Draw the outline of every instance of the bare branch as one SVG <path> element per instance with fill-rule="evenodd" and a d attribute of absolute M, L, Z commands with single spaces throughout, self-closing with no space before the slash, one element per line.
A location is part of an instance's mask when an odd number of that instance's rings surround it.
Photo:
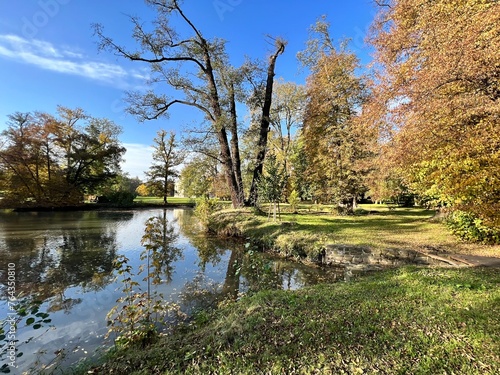
<path fill-rule="evenodd" d="M 93 26 L 94 30 L 94 34 L 98 36 L 100 40 L 99 47 L 100 50 L 109 50 L 116 53 L 117 55 L 128 59 L 132 61 L 140 61 L 148 63 L 160 63 L 165 62 L 186 61 L 195 63 L 201 70 L 205 71 L 205 66 L 198 60 L 193 57 L 185 55 L 173 56 L 157 56 L 157 47 L 153 46 L 150 47 L 155 55 L 155 58 L 147 58 L 142 56 L 137 52 L 133 53 L 128 51 L 123 47 L 115 43 L 111 38 L 104 35 L 103 32 L 102 25 L 94 24 Z M 177 43 L 179 46 L 190 41 L 189 40 Z M 147 43 L 144 40 L 143 43 Z"/>
<path fill-rule="evenodd" d="M 389 3 L 382 0 L 373 0 L 378 6 L 383 7 L 387 7 L 392 9 L 391 5 Z"/>
<path fill-rule="evenodd" d="M 196 103 L 196 101 L 191 101 L 176 99 L 171 100 L 164 96 L 159 96 L 150 91 L 145 94 L 137 92 L 129 92 L 128 95 L 127 101 L 130 105 L 128 109 L 129 113 L 139 118 L 141 121 L 157 119 L 162 116 L 166 116 L 169 108 L 175 104 L 181 104 L 196 107 L 206 114 L 207 118 L 211 121 L 215 121 L 211 113 L 207 108 L 200 104 Z"/>

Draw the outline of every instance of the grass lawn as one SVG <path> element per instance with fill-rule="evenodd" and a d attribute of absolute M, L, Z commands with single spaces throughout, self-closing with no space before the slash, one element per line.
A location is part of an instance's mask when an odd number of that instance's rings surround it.
<path fill-rule="evenodd" d="M 327 206 L 301 205 L 297 214 L 286 212 L 288 206 L 284 205 L 280 222 L 274 222 L 265 215 L 256 215 L 247 209 L 235 210 L 225 210 L 216 214 L 212 226 L 217 232 L 238 233 L 245 237 L 257 239 L 265 245 L 276 247 L 278 251 L 293 254 L 294 248 L 303 247 L 307 254 L 312 254 L 326 244 L 342 244 L 364 246 L 376 249 L 393 248 L 468 254 L 492 256 L 500 257 L 500 246 L 472 244 L 465 243 L 452 235 L 441 220 L 434 218 L 435 211 L 418 208 L 394 208 L 383 205 L 360 205 L 354 216 L 338 216 L 331 213 L 331 208 Z"/>
<path fill-rule="evenodd" d="M 135 198 L 134 203 L 149 204 L 163 204 L 163 197 L 145 197 L 139 196 Z M 194 203 L 194 200 L 190 198 L 178 197 L 168 197 L 167 199 L 167 203 L 170 204 L 183 204 Z"/>
<path fill-rule="evenodd" d="M 106 363 L 97 368 L 82 368 L 78 374 L 346 374 L 500 374 L 500 272 L 496 269 L 449 269 L 404 267 L 361 277 L 353 282 L 317 286 L 296 291 L 270 291 L 244 297 L 240 301 L 228 303 L 212 313 L 200 313 L 190 325 L 181 327 L 149 347 L 114 351 L 105 358 Z"/>

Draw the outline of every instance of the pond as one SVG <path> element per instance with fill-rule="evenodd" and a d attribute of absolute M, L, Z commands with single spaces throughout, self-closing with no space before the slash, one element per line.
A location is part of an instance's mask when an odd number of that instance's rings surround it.
<path fill-rule="evenodd" d="M 108 330 L 106 315 L 123 294 L 123 285 L 115 268 L 115 259 L 125 256 L 140 290 L 145 291 L 148 287 L 143 274 L 138 276 L 139 268 L 149 260 L 151 274 L 159 283 L 149 283 L 153 291 L 161 292 L 165 301 L 174 302 L 186 316 L 199 308 L 208 308 L 227 298 L 236 299 L 245 293 L 265 289 L 295 289 L 323 282 L 330 282 L 344 278 L 343 269 L 309 267 L 299 263 L 287 261 L 254 251 L 242 242 L 209 238 L 202 234 L 190 209 L 148 209 L 133 211 L 28 212 L 0 212 L 0 319 L 2 323 L 0 366 L 14 363 L 17 368 L 8 367 L 13 374 L 36 373 L 42 368 L 62 369 L 82 359 L 98 354 L 99 350 L 112 344 L 114 337 L 104 338 Z M 146 247 L 159 249 L 155 257 L 147 252 L 151 259 L 144 257 Z M 22 304 L 35 302 L 36 308 L 23 311 Z M 10 359 L 12 345 L 16 347 L 16 358 Z M 149 237 L 143 237 L 149 223 Z"/>

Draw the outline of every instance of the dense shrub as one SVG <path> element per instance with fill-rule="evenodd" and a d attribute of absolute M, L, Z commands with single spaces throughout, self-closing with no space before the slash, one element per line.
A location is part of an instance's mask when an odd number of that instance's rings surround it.
<path fill-rule="evenodd" d="M 131 192 L 126 190 L 118 190 L 105 195 L 109 203 L 119 206 L 127 206 L 132 205 L 135 198 L 136 198 L 137 194 Z"/>
<path fill-rule="evenodd" d="M 450 214 L 447 219 L 447 225 L 453 233 L 465 241 L 489 244 L 496 244 L 500 243 L 500 229 L 494 228 L 484 225 L 483 221 L 473 214 L 462 211 L 455 211 Z"/>
<path fill-rule="evenodd" d="M 211 215 L 222 208 L 219 199 L 203 197 L 196 200 L 196 204 L 194 212 L 196 217 L 200 220 L 201 224 L 208 230 L 210 226 L 211 221 L 210 220 Z"/>

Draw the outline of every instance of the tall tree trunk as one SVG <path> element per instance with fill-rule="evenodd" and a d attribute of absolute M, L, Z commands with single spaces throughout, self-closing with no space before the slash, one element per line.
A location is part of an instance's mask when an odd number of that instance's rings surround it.
<path fill-rule="evenodd" d="M 231 149 L 233 165 L 233 170 L 237 186 L 238 200 L 239 204 L 244 202 L 244 193 L 242 177 L 241 170 L 241 163 L 239 147 L 239 143 L 237 129 L 237 117 L 235 99 L 234 86 L 231 82 L 229 89 L 230 99 L 230 118 L 231 116 L 230 130 L 232 135 L 231 140 Z"/>
<path fill-rule="evenodd" d="M 168 174 L 165 174 L 164 181 L 163 201 L 164 205 L 168 204 L 167 203 L 168 187 Z"/>
<path fill-rule="evenodd" d="M 222 123 L 222 111 L 216 82 L 211 61 L 209 49 L 204 39 L 202 39 L 202 44 L 205 49 L 205 63 L 206 67 L 204 72 L 208 80 L 210 91 L 210 105 L 212 108 L 214 115 L 215 123 L 213 124 L 215 128 L 220 149 L 220 156 L 226 181 L 230 189 L 231 199 L 233 207 L 236 208 L 243 206 L 244 202 L 238 191 L 238 185 L 234 171 L 233 158 L 231 154 L 226 128 L 224 123 Z"/>
<path fill-rule="evenodd" d="M 258 197 L 257 184 L 259 177 L 262 173 L 264 160 L 265 159 L 268 135 L 270 124 L 270 113 L 272 101 L 273 86 L 275 73 L 275 66 L 278 56 L 284 52 L 285 46 L 284 42 L 279 42 L 275 53 L 270 58 L 267 75 L 266 87 L 259 132 L 259 138 L 257 144 L 257 152 L 256 161 L 253 173 L 248 202 L 251 205 L 256 205 Z"/>
<path fill-rule="evenodd" d="M 244 203 L 238 191 L 238 184 L 235 175 L 234 171 L 233 160 L 230 150 L 226 129 L 223 127 L 217 131 L 217 136 L 219 141 L 220 149 L 220 156 L 226 181 L 230 190 L 232 204 L 234 208 L 242 207 Z"/>

